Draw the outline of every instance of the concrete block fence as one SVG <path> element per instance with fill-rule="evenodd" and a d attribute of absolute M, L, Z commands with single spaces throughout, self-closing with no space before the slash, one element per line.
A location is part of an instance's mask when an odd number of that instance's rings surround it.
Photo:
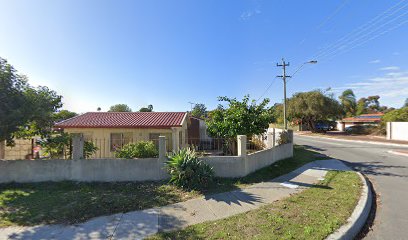
<path fill-rule="evenodd" d="M 83 146 L 83 137 L 77 135 L 74 141 L 74 160 L 0 160 L 0 183 L 15 182 L 32 182 L 55 181 L 77 181 L 90 182 L 94 181 L 101 182 L 134 181 L 153 181 L 167 179 L 168 175 L 164 169 L 166 158 L 165 138 L 160 136 L 159 143 L 159 158 L 129 159 L 81 159 Z M 253 153 L 247 155 L 246 148 L 246 135 L 241 135 L 237 137 L 238 143 L 238 156 L 210 156 L 201 158 L 212 166 L 215 172 L 216 176 L 229 178 L 242 177 L 259 169 L 272 164 L 277 161 L 288 158 L 293 157 L 293 140 L 289 143 Z"/>
<path fill-rule="evenodd" d="M 408 141 L 408 122 L 387 122 L 386 128 L 387 134 L 387 139 L 390 140 L 397 140 Z"/>

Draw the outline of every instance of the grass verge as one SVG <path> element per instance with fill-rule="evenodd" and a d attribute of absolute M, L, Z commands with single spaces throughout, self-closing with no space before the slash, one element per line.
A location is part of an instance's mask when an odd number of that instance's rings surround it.
<path fill-rule="evenodd" d="M 200 193 L 194 191 L 188 192 L 170 185 L 165 182 L 91 183 L 61 182 L 52 182 L 21 184 L 0 184 L 0 227 L 15 225 L 60 224 L 70 224 L 82 222 L 94 217 L 138 210 L 161 206 L 183 201 L 203 195 L 233 190 L 255 183 L 266 181 L 289 172 L 309 162 L 316 160 L 314 153 L 299 146 L 295 146 L 293 158 L 284 160 L 259 170 L 243 178 L 231 179 L 216 179 L 215 184 L 205 191 Z"/>
<path fill-rule="evenodd" d="M 344 224 L 354 209 L 358 201 L 360 195 L 361 183 L 359 176 L 353 172 L 346 172 L 330 171 L 323 182 L 318 183 L 326 188 L 311 188 L 275 203 L 267 205 L 258 209 L 221 220 L 207 222 L 191 226 L 183 230 L 167 233 L 160 233 L 150 238 L 151 240 L 168 239 L 323 239 Z"/>

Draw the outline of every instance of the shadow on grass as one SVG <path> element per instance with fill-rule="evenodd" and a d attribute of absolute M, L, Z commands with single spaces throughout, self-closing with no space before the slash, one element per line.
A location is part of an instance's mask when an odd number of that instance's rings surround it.
<path fill-rule="evenodd" d="M 15 225 L 19 225 L 28 226 L 42 224 L 74 224 L 82 222 L 94 217 L 138 210 L 171 204 L 177 202 L 183 201 L 191 197 L 194 193 L 189 193 L 163 182 L 150 182 L 136 183 L 132 182 L 120 183 L 88 183 L 66 182 L 46 182 L 42 183 L 22 184 L 4 184 L 0 185 L 0 226 Z"/>
<path fill-rule="evenodd" d="M 329 157 L 323 154 L 308 150 L 306 147 L 302 146 L 294 145 L 294 156 L 291 158 L 282 160 L 275 163 L 269 166 L 265 167 L 246 176 L 241 178 L 217 178 L 214 184 L 204 191 L 201 192 L 206 195 L 222 192 L 230 191 L 239 189 L 249 184 L 252 184 L 269 181 L 272 179 L 288 173 L 308 163 L 318 160 L 329 159 Z"/>
<path fill-rule="evenodd" d="M 188 192 L 163 182 L 145 182 L 137 183 L 133 182 L 111 183 L 88 183 L 66 182 L 46 182 L 42 183 L 20 184 L 0 184 L 0 226 L 15 225 L 28 226 L 42 224 L 78 224 L 94 217 L 151 208 L 184 201 L 200 195 L 196 192 Z M 288 173 L 308 163 L 326 157 L 322 156 L 316 157 L 316 152 L 310 151 L 300 146 L 294 146 L 294 157 L 280 161 L 261 169 L 242 178 L 230 179 L 218 178 L 207 190 L 199 192 L 207 197 L 219 201 L 233 201 L 226 199 L 217 199 L 216 193 L 232 191 L 239 193 L 241 188 L 253 183 L 265 182 L 277 177 Z M 252 196 L 241 196 L 245 202 L 252 203 L 260 200 Z"/>

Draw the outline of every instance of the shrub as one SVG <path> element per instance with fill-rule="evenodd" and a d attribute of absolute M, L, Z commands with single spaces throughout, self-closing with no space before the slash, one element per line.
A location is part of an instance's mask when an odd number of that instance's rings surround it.
<path fill-rule="evenodd" d="M 128 159 L 137 158 L 144 158 L 157 157 L 158 155 L 158 151 L 155 145 L 152 141 L 140 141 L 136 143 L 130 143 L 125 145 L 121 148 L 116 150 L 114 155 L 118 158 L 124 158 Z"/>
<path fill-rule="evenodd" d="M 357 125 L 353 126 L 346 128 L 346 133 L 351 134 L 362 135 L 366 135 L 371 134 L 377 130 L 377 128 L 376 126 L 366 125 Z"/>
<path fill-rule="evenodd" d="M 166 168 L 170 176 L 170 183 L 185 189 L 189 189 L 200 190 L 206 188 L 213 181 L 214 177 L 214 172 L 211 166 L 210 166 L 201 160 L 197 158 L 197 153 L 192 149 L 188 148 L 184 148 L 169 155 L 166 164 Z"/>
<path fill-rule="evenodd" d="M 84 150 L 83 148 L 84 154 L 84 158 L 88 158 L 94 154 L 99 148 L 95 146 L 93 142 L 89 141 L 85 141 L 84 144 Z"/>
<path fill-rule="evenodd" d="M 57 159 L 63 157 L 67 158 L 71 158 L 71 154 L 70 151 L 66 151 L 69 152 L 68 156 L 64 156 L 64 149 L 65 149 L 69 150 L 70 146 L 70 141 L 71 137 L 69 134 L 65 133 L 61 133 L 57 134 L 54 134 L 45 139 L 39 142 L 44 151 L 45 155 L 49 158 L 53 159 Z"/>
<path fill-rule="evenodd" d="M 285 130 L 279 133 L 278 142 L 277 140 L 278 145 L 280 145 L 292 142 L 290 140 L 288 131 Z"/>
<path fill-rule="evenodd" d="M 256 137 L 254 136 L 250 139 L 249 144 L 249 149 L 253 150 L 257 150 L 257 151 L 261 150 L 266 149 L 266 146 L 262 139 L 263 138 Z"/>

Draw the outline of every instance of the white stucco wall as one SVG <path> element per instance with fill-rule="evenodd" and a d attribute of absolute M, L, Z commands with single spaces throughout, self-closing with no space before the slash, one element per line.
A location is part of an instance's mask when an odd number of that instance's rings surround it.
<path fill-rule="evenodd" d="M 401 140 L 408 141 L 408 122 L 387 122 L 387 139 L 392 140 Z"/>
<path fill-rule="evenodd" d="M 166 179 L 168 176 L 164 169 L 164 164 L 166 158 L 148 158 L 144 159 L 91 159 L 69 160 L 0 160 L 0 183 L 11 182 L 31 182 L 54 181 L 64 181 L 64 180 L 89 182 L 90 181 L 106 182 L 125 181 L 150 181 Z M 285 159 L 293 156 L 293 144 L 291 143 L 243 156 L 222 156 L 206 157 L 202 159 L 212 166 L 215 172 L 216 176 L 233 178 L 238 177 L 242 177 L 261 168 L 265 167 L 277 161 Z"/>

